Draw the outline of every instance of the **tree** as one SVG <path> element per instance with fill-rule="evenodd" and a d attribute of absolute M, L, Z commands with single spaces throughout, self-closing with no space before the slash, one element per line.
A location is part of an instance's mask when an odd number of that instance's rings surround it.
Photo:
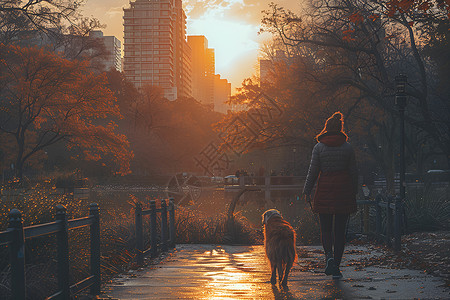
<path fill-rule="evenodd" d="M 0 3 L 0 30 L 3 43 L 10 40 L 18 35 L 25 30 L 35 30 L 51 34 L 54 29 L 61 28 L 64 22 L 72 26 L 76 26 L 78 16 L 78 9 L 83 1 L 63 0 L 2 0 Z"/>
<path fill-rule="evenodd" d="M 129 173 L 129 162 L 132 156 L 126 136 L 116 133 L 117 124 L 110 119 L 121 117 L 115 98 L 112 93 L 106 86 L 107 82 L 105 75 L 96 75 L 88 70 L 88 63 L 76 60 L 70 61 L 65 59 L 52 52 L 48 52 L 43 49 L 35 47 L 30 48 L 13 45 L 0 45 L 0 134 L 5 138 L 9 138 L 15 141 L 14 151 L 10 154 L 14 157 L 16 176 L 22 179 L 24 167 L 29 160 L 40 153 L 53 144 L 65 142 L 69 149 L 79 148 L 85 159 L 99 161 L 111 157 L 116 164 L 115 171 L 121 174 Z"/>
<path fill-rule="evenodd" d="M 359 100 L 355 101 L 355 106 L 365 103 L 387 114 L 391 115 L 390 119 L 395 120 L 398 113 L 393 103 L 395 90 L 394 76 L 400 72 L 407 73 L 409 80 L 408 93 L 411 99 L 406 117 L 409 126 L 413 126 L 428 136 L 428 142 L 432 141 L 443 155 L 450 153 L 450 139 L 448 133 L 448 106 L 439 104 L 440 100 L 433 94 L 433 66 L 429 64 L 421 48 L 428 35 L 424 34 L 425 25 L 431 33 L 434 18 L 440 18 L 440 12 L 426 19 L 426 14 L 418 14 L 412 9 L 400 10 L 390 13 L 387 9 L 392 1 L 357 1 L 353 0 L 321 1 L 311 0 L 308 12 L 301 17 L 274 4 L 270 8 L 263 19 L 263 30 L 272 32 L 279 36 L 290 51 L 310 52 L 318 67 L 330 76 L 322 84 L 323 89 L 333 89 L 337 92 L 347 89 L 355 90 Z M 395 127 L 395 123 L 389 122 L 385 126 Z M 378 122 L 368 122 L 373 125 Z M 407 1 L 396 1 L 402 3 Z"/>
<path fill-rule="evenodd" d="M 23 46 L 38 45 L 46 47 L 62 54 L 64 58 L 71 59 L 78 59 L 91 60 L 96 57 L 107 55 L 104 45 L 97 40 L 89 37 L 89 34 L 92 30 L 104 27 L 96 18 L 86 18 L 81 16 L 78 10 L 83 1 L 59 0 L 31 0 L 27 1 L 13 0 L 2 0 L 0 3 L 0 43 L 6 45 L 11 44 L 15 44 Z"/>

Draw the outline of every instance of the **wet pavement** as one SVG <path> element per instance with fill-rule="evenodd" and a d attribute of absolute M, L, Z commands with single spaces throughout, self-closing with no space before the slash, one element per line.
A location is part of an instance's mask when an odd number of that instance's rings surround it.
<path fill-rule="evenodd" d="M 160 263 L 141 270 L 135 271 L 117 278 L 105 288 L 105 292 L 109 297 L 119 299 L 420 299 L 450 299 L 450 290 L 442 279 L 428 275 L 421 271 L 393 269 L 377 267 L 362 267 L 355 263 L 365 258 L 382 254 L 362 246 L 348 246 L 344 255 L 342 271 L 344 278 L 340 280 L 334 280 L 322 273 L 322 268 L 317 267 L 317 262 L 324 259 L 319 247 L 298 247 L 300 256 L 290 275 L 287 290 L 270 284 L 270 272 L 264 253 L 263 246 L 191 245 L 177 245 L 177 249 Z"/>

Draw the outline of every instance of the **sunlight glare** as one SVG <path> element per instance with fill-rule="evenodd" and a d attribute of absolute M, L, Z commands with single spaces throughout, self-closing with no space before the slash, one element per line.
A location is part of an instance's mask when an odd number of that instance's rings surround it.
<path fill-rule="evenodd" d="M 215 49 L 216 74 L 220 74 L 225 78 L 229 78 L 231 74 L 238 72 L 246 76 L 250 76 L 254 70 L 247 65 L 240 69 L 241 65 L 239 60 L 246 56 L 250 53 L 254 54 L 254 61 L 256 61 L 256 56 L 259 45 L 257 38 L 258 26 L 241 21 L 226 19 L 221 13 L 221 8 L 213 9 L 206 12 L 198 19 L 192 19 L 188 18 L 188 35 L 204 35 L 208 40 L 208 47 Z"/>

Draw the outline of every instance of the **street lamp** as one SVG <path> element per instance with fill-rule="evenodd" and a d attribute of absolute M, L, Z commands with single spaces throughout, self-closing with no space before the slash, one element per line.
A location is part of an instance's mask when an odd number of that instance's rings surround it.
<path fill-rule="evenodd" d="M 295 147 L 292 149 L 293 153 L 293 176 L 297 175 L 296 174 L 296 147 Z"/>
<path fill-rule="evenodd" d="M 400 196 L 401 200 L 405 200 L 405 189 L 406 185 L 405 176 L 405 159 L 404 155 L 405 149 L 405 136 L 404 115 L 405 109 L 407 102 L 406 90 L 407 80 L 407 76 L 403 74 L 400 74 L 395 77 L 396 88 L 395 101 L 395 105 L 397 106 L 400 116 L 400 168 L 399 172 L 400 178 Z"/>

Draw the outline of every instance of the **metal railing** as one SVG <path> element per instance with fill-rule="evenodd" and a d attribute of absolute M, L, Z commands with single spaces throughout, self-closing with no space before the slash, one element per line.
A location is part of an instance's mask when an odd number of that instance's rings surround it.
<path fill-rule="evenodd" d="M 395 197 L 388 195 L 384 195 L 378 194 L 374 200 L 357 200 L 357 205 L 362 206 L 361 217 L 362 231 L 366 233 L 374 235 L 378 241 L 386 243 L 389 247 L 393 247 L 398 252 L 401 248 L 401 236 L 404 229 L 404 225 L 403 204 L 399 196 Z M 369 210 L 371 206 L 375 208 L 375 228 L 370 228 L 370 214 Z"/>
<path fill-rule="evenodd" d="M 167 251 L 169 247 L 174 248 L 175 246 L 175 209 L 174 200 L 171 198 L 168 205 L 166 200 L 161 200 L 161 208 L 156 208 L 156 200 L 150 200 L 150 209 L 143 209 L 141 203 L 137 202 L 135 206 L 136 245 L 137 263 L 142 266 L 144 257 L 150 253 L 152 258 L 158 256 L 158 248 L 162 251 Z M 145 249 L 144 244 L 143 216 L 147 215 L 150 215 L 150 248 Z M 160 242 L 158 245 L 157 216 L 160 212 Z"/>
<path fill-rule="evenodd" d="M 57 205 L 56 212 L 55 221 L 48 223 L 31 226 L 27 227 L 23 227 L 22 213 L 16 209 L 12 209 L 9 214 L 8 228 L 5 232 L 0 232 L 0 246 L 7 244 L 9 248 L 11 268 L 11 283 L 12 299 L 19 300 L 26 299 L 25 260 L 25 241 L 36 237 L 55 234 L 57 243 L 57 273 L 58 287 L 59 291 L 46 299 L 68 299 L 72 296 L 90 287 L 90 294 L 95 295 L 100 294 L 101 277 L 100 266 L 100 226 L 99 209 L 98 204 L 92 203 L 89 209 L 89 216 L 76 219 L 68 220 L 66 209 L 63 205 Z M 80 228 L 90 226 L 90 276 L 70 286 L 69 244 L 68 231 Z"/>

